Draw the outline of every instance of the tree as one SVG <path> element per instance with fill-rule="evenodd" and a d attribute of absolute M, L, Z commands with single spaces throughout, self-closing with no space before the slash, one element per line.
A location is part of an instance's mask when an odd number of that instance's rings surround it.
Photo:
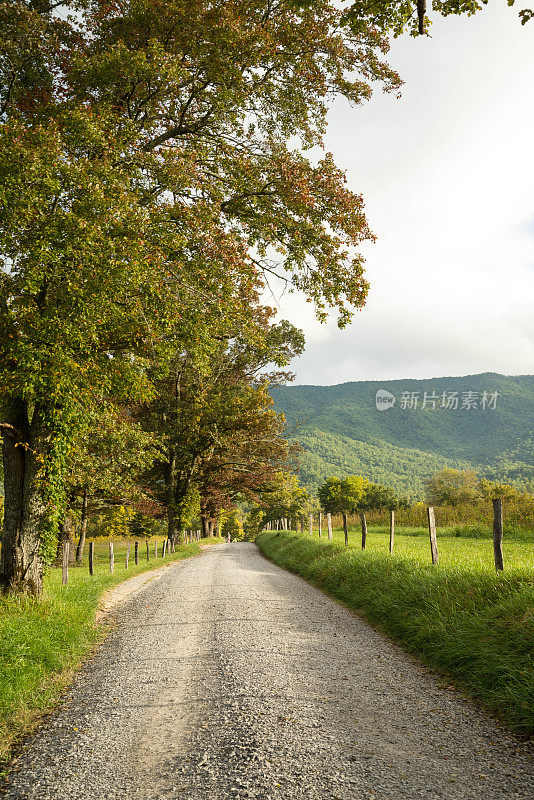
<path fill-rule="evenodd" d="M 271 311 L 258 307 L 239 323 L 223 318 L 228 325 L 225 336 L 214 337 L 210 348 L 201 353 L 184 351 L 172 366 L 172 372 L 158 383 L 158 398 L 141 409 L 139 418 L 149 431 L 153 431 L 159 438 L 158 454 L 152 470 L 151 483 L 167 510 L 168 534 L 171 539 L 183 528 L 184 505 L 193 484 L 200 491 L 203 525 L 207 536 L 209 523 L 216 518 L 217 511 L 237 494 L 251 495 L 264 487 L 273 471 L 286 459 L 291 449 L 283 436 L 285 425 L 281 417 L 274 413 L 268 389 L 273 382 L 287 379 L 288 372 L 262 373 L 269 364 L 284 367 L 288 360 L 303 347 L 302 334 L 286 322 L 270 325 Z"/>
<path fill-rule="evenodd" d="M 262 382 L 249 385 L 242 381 L 225 393 L 225 415 L 221 421 L 218 440 L 199 460 L 198 476 L 196 480 L 201 496 L 201 513 L 204 529 L 211 532 L 218 512 L 230 502 L 237 500 L 257 501 L 277 484 L 281 471 L 298 448 L 287 441 L 285 418 L 273 411 L 273 401 L 268 391 L 270 383 L 266 377 Z"/>
<path fill-rule="evenodd" d="M 154 519 L 141 512 L 135 512 L 131 517 L 128 523 L 128 534 L 136 538 L 143 537 L 148 538 L 154 535 L 156 526 Z"/>
<path fill-rule="evenodd" d="M 478 490 L 478 481 L 476 473 L 472 470 L 458 470 L 450 468 L 444 468 L 425 480 L 426 496 L 428 504 L 443 505 L 457 505 L 461 503 L 467 503 L 474 502 L 479 495 Z"/>
<path fill-rule="evenodd" d="M 393 510 L 399 507 L 399 501 L 392 490 L 388 487 L 372 483 L 366 487 L 362 505 L 361 506 L 362 510 L 384 509 Z"/>
<path fill-rule="evenodd" d="M 224 537 L 230 536 L 232 540 L 242 538 L 243 530 L 237 508 L 229 511 L 225 514 L 221 528 L 221 535 Z"/>
<path fill-rule="evenodd" d="M 500 498 L 504 500 L 520 500 L 524 498 L 525 494 L 512 485 L 495 481 L 490 481 L 486 479 L 481 479 L 478 484 L 478 491 L 482 499 L 486 501 L 490 501 L 495 498 Z"/>
<path fill-rule="evenodd" d="M 81 563 L 88 521 L 91 516 L 105 509 L 126 505 L 144 516 L 155 516 L 162 513 L 162 508 L 152 496 L 143 481 L 143 471 L 152 463 L 155 456 L 155 438 L 144 431 L 134 421 L 128 407 L 109 404 L 87 420 L 87 424 L 70 451 L 66 480 L 67 486 L 67 500 L 66 515 L 80 516 L 79 538 L 76 550 L 76 562 Z"/>
<path fill-rule="evenodd" d="M 297 475 L 285 469 L 276 472 L 272 478 L 272 485 L 260 496 L 259 505 L 263 512 L 263 524 L 285 518 L 292 520 L 301 514 L 308 499 L 308 494 L 301 485 Z"/>
<path fill-rule="evenodd" d="M 349 75 L 357 70 L 394 88 L 398 78 L 373 53 L 387 47 L 369 31 L 366 37 L 370 49 L 337 31 L 338 12 L 327 3 L 318 10 L 287 13 L 288 8 L 236 2 L 221 12 L 210 3 L 186 2 L 107 4 L 93 2 L 59 17 L 53 4 L 28 5 L 21 1 L 2 5 L 4 29 L 1 158 L 3 220 L 0 235 L 4 267 L 0 289 L 1 369 L 4 387 L 2 424 L 5 471 L 6 506 L 0 580 L 6 590 L 41 591 L 44 543 L 55 536 L 58 519 L 64 514 L 66 459 L 89 407 L 97 407 L 103 394 L 141 398 L 154 391 L 143 364 L 171 341 L 184 341 L 193 330 L 205 337 L 202 319 L 208 297 L 212 307 L 256 286 L 269 266 L 268 252 L 274 248 L 293 285 L 306 291 L 322 310 L 325 302 L 339 305 L 342 323 L 347 317 L 346 303 L 362 304 L 367 290 L 359 258 L 350 259 L 347 248 L 369 237 L 360 198 L 344 189 L 344 178 L 328 157 L 316 168 L 284 143 L 295 132 L 306 146 L 319 143 L 325 112 L 325 96 L 339 91 L 357 102 L 368 94 L 368 84 Z"/>
<path fill-rule="evenodd" d="M 318 492 L 319 501 L 323 510 L 328 513 L 339 513 L 344 512 L 352 514 L 364 509 L 365 503 L 366 493 L 370 484 L 366 479 L 360 476 L 349 476 L 343 479 L 333 477 L 329 478 L 319 487 Z"/>

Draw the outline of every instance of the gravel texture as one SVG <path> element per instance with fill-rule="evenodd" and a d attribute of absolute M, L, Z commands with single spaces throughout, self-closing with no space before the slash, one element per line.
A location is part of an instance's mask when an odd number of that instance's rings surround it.
<path fill-rule="evenodd" d="M 116 610 L 109 636 L 77 677 L 59 712 L 41 727 L 17 759 L 5 791 L 5 797 L 47 800 L 105 799 L 142 800 L 248 798 L 330 800 L 399 800 L 534 799 L 534 752 L 453 691 L 441 687 L 438 680 L 356 616 L 301 580 L 265 560 L 252 543 L 218 545 L 149 581 Z"/>

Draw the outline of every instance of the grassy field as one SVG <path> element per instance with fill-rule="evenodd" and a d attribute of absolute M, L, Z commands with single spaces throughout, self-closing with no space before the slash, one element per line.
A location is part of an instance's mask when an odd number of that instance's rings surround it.
<path fill-rule="evenodd" d="M 361 550 L 361 531 L 352 530 L 348 548 L 344 547 L 342 531 L 336 529 L 333 542 L 307 535 L 262 533 L 256 541 L 263 553 L 277 564 L 298 574 L 341 601 L 442 674 L 507 722 L 517 732 L 534 735 L 534 537 L 527 531 L 518 532 L 516 537 L 504 540 L 505 571 L 499 574 L 494 571 L 491 537 L 477 537 L 475 531 L 463 528 L 459 537 L 453 529 L 438 531 L 440 565 L 432 567 L 428 534 L 424 528 L 396 530 L 394 555 L 388 553 L 389 533 L 384 527 L 371 527 L 368 531 L 366 552 Z"/>
<path fill-rule="evenodd" d="M 61 587 L 61 569 L 51 569 L 46 576 L 43 597 L 37 601 L 25 597 L 0 599 L 0 765 L 7 762 L 11 748 L 16 739 L 30 730 L 40 716 L 53 708 L 83 658 L 103 633 L 95 626 L 94 619 L 100 596 L 109 588 L 136 574 L 200 553 L 199 543 L 216 543 L 221 539 L 211 539 L 177 547 L 175 553 L 169 556 L 154 558 L 154 538 L 150 542 L 150 561 L 146 562 L 146 545 L 140 541 L 140 563 L 137 568 L 133 562 L 134 547 L 132 542 L 129 569 L 124 566 L 126 542 L 115 541 L 115 566 L 113 576 L 109 570 L 109 544 L 107 540 L 95 540 L 95 576 L 90 578 L 87 566 L 87 545 L 84 566 L 69 568 L 69 586 Z M 161 545 L 157 550 L 161 556 Z"/>
<path fill-rule="evenodd" d="M 438 547 L 440 566 L 451 568 L 467 568 L 495 573 L 493 547 L 491 529 L 475 526 L 449 526 L 437 528 Z M 516 568 L 534 571 L 534 530 L 514 528 L 508 535 L 505 527 L 503 547 L 505 569 Z M 397 526 L 395 531 L 394 552 L 396 556 L 412 559 L 423 565 L 431 562 L 429 535 L 427 527 L 403 527 Z M 370 553 L 389 553 L 389 526 L 368 526 L 366 551 Z M 361 526 L 352 524 L 349 528 L 349 545 L 361 548 Z M 342 528 L 335 528 L 333 532 L 333 540 L 344 545 L 344 534 Z M 319 541 L 317 528 L 312 536 Z M 322 537 L 324 541 L 327 532 L 323 530 Z"/>

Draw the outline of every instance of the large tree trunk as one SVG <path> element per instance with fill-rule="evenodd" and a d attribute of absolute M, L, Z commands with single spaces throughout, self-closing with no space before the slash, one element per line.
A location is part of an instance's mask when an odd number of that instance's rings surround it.
<path fill-rule="evenodd" d="M 176 518 L 174 498 L 175 490 L 175 468 L 175 456 L 173 451 L 169 449 L 168 461 L 165 467 L 165 490 L 167 518 L 167 539 L 174 543 L 176 535 Z"/>
<path fill-rule="evenodd" d="M 203 515 L 201 516 L 202 534 L 203 538 L 205 538 L 209 537 L 209 519 L 207 516 Z"/>
<path fill-rule="evenodd" d="M 83 559 L 83 552 L 85 543 L 88 517 L 87 489 L 84 489 L 82 503 L 80 533 L 76 551 L 76 563 L 81 564 Z"/>
<path fill-rule="evenodd" d="M 27 402 L 19 399 L 11 402 L 2 429 L 2 441 L 4 476 L 4 514 L 3 537 L 0 560 L 0 587 L 4 593 L 24 592 L 38 596 L 42 591 L 43 569 L 40 535 L 46 511 L 37 477 L 43 464 L 39 457 L 43 450 L 43 428 L 39 411 L 35 410 L 30 424 Z"/>
<path fill-rule="evenodd" d="M 211 518 L 209 522 L 209 535 L 210 537 L 214 537 L 215 533 L 215 528 L 216 520 L 215 518 Z"/>

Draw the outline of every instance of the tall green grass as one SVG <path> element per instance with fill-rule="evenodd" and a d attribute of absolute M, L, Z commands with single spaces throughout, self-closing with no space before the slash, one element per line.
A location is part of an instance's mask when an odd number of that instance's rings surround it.
<path fill-rule="evenodd" d="M 505 542 L 505 572 L 498 574 L 493 570 L 492 542 L 452 536 L 439 538 L 440 565 L 431 566 L 427 536 L 408 531 L 408 535 L 396 534 L 394 555 L 387 553 L 387 536 L 385 530 L 369 529 L 367 551 L 354 546 L 344 547 L 339 540 L 330 542 L 313 537 L 287 534 L 263 533 L 256 540 L 263 553 L 279 565 L 296 573 L 341 601 L 427 663 L 444 674 L 519 732 L 534 734 L 534 593 L 532 544 L 521 542 Z M 355 532 L 350 539 L 357 541 Z"/>
<path fill-rule="evenodd" d="M 125 543 L 115 542 L 115 566 L 113 576 L 109 570 L 108 543 L 99 542 L 95 547 L 95 576 L 90 578 L 86 562 L 82 567 L 70 567 L 68 587 L 61 587 L 61 569 L 51 569 L 45 579 L 43 596 L 37 600 L 26 597 L 7 597 L 0 599 L 0 765 L 7 762 L 12 747 L 17 738 L 29 731 L 39 717 L 54 706 L 86 653 L 98 640 L 103 631 L 94 624 L 96 610 L 101 596 L 108 589 L 139 573 L 201 553 L 199 542 L 178 546 L 175 553 L 156 560 L 151 542 L 150 561 L 146 562 L 146 548 L 143 542 L 140 548 L 140 564 L 136 567 L 133 561 L 134 550 L 132 545 L 128 571 L 124 567 Z M 212 543 L 220 539 L 208 539 L 204 543 Z"/>

